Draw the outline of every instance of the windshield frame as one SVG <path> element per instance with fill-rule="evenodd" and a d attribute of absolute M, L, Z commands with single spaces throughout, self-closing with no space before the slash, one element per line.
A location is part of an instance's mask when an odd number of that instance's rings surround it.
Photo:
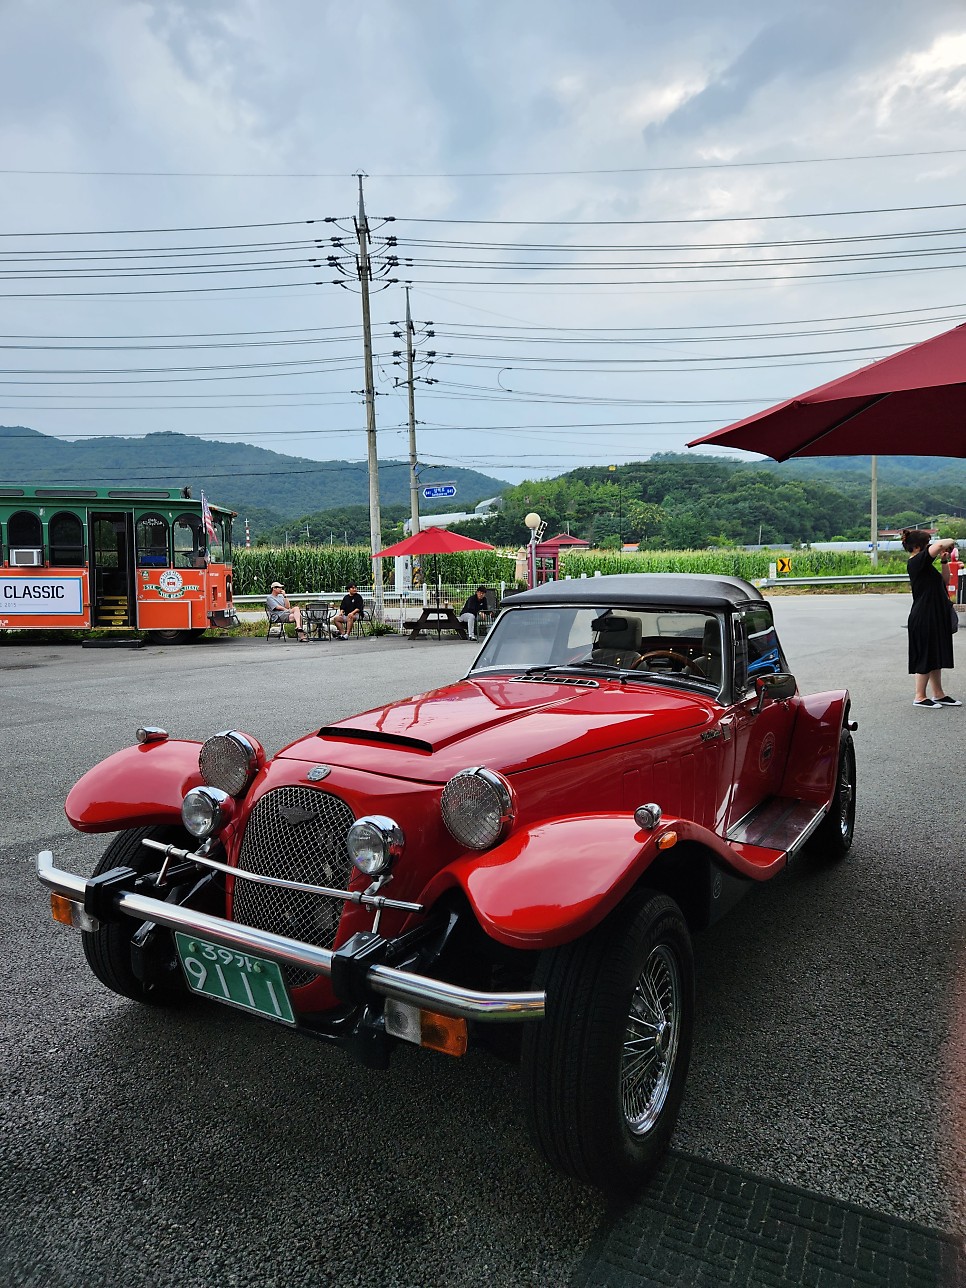
<path fill-rule="evenodd" d="M 705 695 L 719 696 L 724 690 L 727 679 L 723 665 L 720 681 L 683 669 L 652 668 L 624 665 L 621 656 L 611 661 L 603 660 L 604 650 L 592 646 L 607 639 L 601 630 L 602 619 L 636 617 L 656 632 L 644 640 L 653 647 L 659 640 L 670 652 L 682 652 L 696 662 L 698 655 L 698 644 L 703 628 L 696 630 L 695 618 L 716 621 L 722 657 L 727 657 L 726 641 L 730 638 L 725 613 L 708 605 L 656 604 L 591 604 L 584 603 L 545 605 L 506 605 L 490 628 L 480 652 L 467 673 L 468 677 L 507 674 L 524 678 L 559 673 L 626 683 L 629 679 L 646 684 L 665 684 L 675 688 L 693 689 Z M 548 643 L 543 660 L 533 651 L 526 657 L 526 634 L 519 632 L 508 640 L 507 629 L 515 631 L 523 624 L 521 613 L 530 617 Z M 685 634 L 662 630 L 668 617 L 690 619 L 691 631 Z M 500 644 L 522 644 L 517 658 L 500 657 Z M 583 638 L 579 650 L 571 637 L 575 627 Z M 562 646 L 561 631 L 566 629 L 566 646 Z M 563 656 L 563 647 L 569 647 L 570 656 Z M 675 640 L 682 646 L 674 649 Z M 585 647 L 585 656 L 578 655 Z"/>

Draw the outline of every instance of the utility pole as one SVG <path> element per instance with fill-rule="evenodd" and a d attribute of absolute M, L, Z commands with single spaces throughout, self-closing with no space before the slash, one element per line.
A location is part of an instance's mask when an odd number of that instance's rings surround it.
<path fill-rule="evenodd" d="M 368 243 L 368 227 L 364 205 L 363 176 L 358 174 L 359 209 L 356 227 L 359 248 L 357 269 L 361 288 L 364 352 L 365 396 L 367 423 L 370 531 L 374 612 L 377 622 L 383 619 L 382 561 L 376 557 L 381 547 L 381 523 L 379 493 L 374 384 L 369 296 L 369 286 L 371 270 Z"/>
<path fill-rule="evenodd" d="M 413 329 L 410 308 L 410 288 L 406 285 L 406 316 L 405 320 L 406 338 L 407 373 L 409 420 L 409 449 L 410 471 L 411 513 L 411 535 L 417 534 L 420 530 L 418 495 L 419 489 L 417 466 L 415 404 L 414 393 L 413 346 Z"/>

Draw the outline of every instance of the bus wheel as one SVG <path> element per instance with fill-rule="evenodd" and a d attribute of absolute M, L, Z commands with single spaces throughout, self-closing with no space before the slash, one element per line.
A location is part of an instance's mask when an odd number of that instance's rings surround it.
<path fill-rule="evenodd" d="M 146 979 L 136 973 L 132 952 L 132 938 L 140 928 L 138 921 L 124 917 L 120 922 L 102 922 L 96 930 L 82 933 L 84 955 L 92 972 L 105 987 L 126 998 L 151 1005 L 174 1005 L 184 1000 L 188 993 L 179 970 L 172 943 L 170 958 L 150 962 Z M 160 862 L 157 852 L 144 847 L 140 842 L 146 837 L 169 844 L 183 845 L 190 840 L 182 829 L 175 826 L 153 826 L 126 830 L 116 834 L 94 869 L 95 876 L 119 866 L 129 866 L 142 873 L 154 871 Z"/>
<path fill-rule="evenodd" d="M 175 644 L 184 644 L 193 642 L 204 631 L 180 630 L 153 630 L 147 633 L 156 643 Z"/>

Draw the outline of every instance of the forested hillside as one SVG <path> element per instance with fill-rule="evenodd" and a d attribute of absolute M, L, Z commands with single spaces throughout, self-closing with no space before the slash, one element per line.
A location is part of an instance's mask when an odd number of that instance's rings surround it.
<path fill-rule="evenodd" d="M 556 479 L 528 482 L 506 490 L 502 514 L 486 524 L 462 524 L 462 531 L 496 542 L 518 543 L 528 538 L 523 516 L 532 509 L 546 521 L 548 533 L 567 531 L 601 548 L 635 540 L 653 548 L 685 549 L 727 544 L 802 543 L 840 538 L 868 540 L 870 529 L 870 482 L 868 466 L 851 460 L 851 470 L 830 470 L 823 476 L 821 466 L 830 462 L 748 463 L 719 457 L 666 454 L 612 469 L 605 466 L 578 469 Z M 910 526 L 939 516 L 955 516 L 966 533 L 966 462 L 883 457 L 879 462 L 879 526 Z M 951 535 L 959 535 L 955 524 L 946 524 Z"/>
<path fill-rule="evenodd" d="M 191 486 L 197 496 L 203 488 L 209 498 L 234 509 L 252 522 L 255 531 L 294 521 L 313 512 L 345 506 L 368 506 L 368 474 L 366 461 L 321 461 L 286 455 L 238 442 L 222 443 L 171 432 L 149 434 L 141 438 L 108 438 L 70 442 L 23 427 L 0 426 L 0 484 L 62 483 L 66 485 L 100 485 Z M 422 481 L 456 482 L 458 508 L 471 510 L 479 501 L 497 495 L 507 483 L 473 471 L 448 466 L 423 471 Z M 381 503 L 409 508 L 410 486 L 408 463 L 380 462 L 379 473 Z M 453 501 L 426 506 L 427 510 L 446 511 L 456 508 Z"/>

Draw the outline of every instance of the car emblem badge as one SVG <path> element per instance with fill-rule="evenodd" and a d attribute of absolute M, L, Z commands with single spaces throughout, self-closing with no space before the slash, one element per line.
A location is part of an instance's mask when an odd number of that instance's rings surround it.
<path fill-rule="evenodd" d="M 296 806 L 292 807 L 282 806 L 279 810 L 280 815 L 289 826 L 295 827 L 316 820 L 317 816 L 312 810 Z"/>
<path fill-rule="evenodd" d="M 331 772 L 331 768 L 327 765 L 319 764 L 314 766 L 307 772 L 306 777 L 308 781 L 315 782 L 323 781 Z"/>

